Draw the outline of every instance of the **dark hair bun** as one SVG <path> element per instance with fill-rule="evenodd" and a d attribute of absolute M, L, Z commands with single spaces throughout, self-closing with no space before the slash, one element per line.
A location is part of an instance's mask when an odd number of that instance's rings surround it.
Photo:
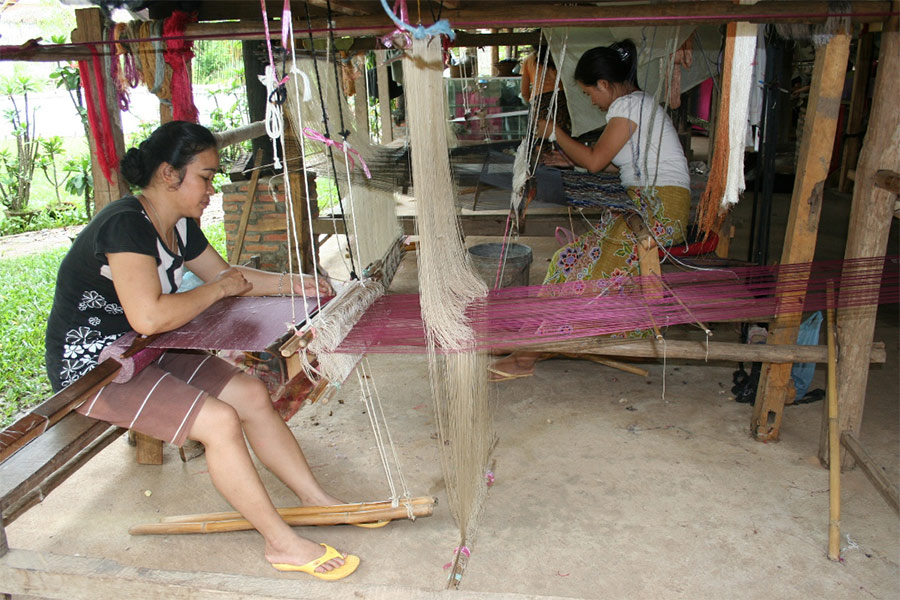
<path fill-rule="evenodd" d="M 629 83 L 640 89 L 637 83 L 637 67 L 638 59 L 636 46 L 632 40 L 626 39 L 604 47 L 596 47 L 584 53 L 576 66 L 574 75 L 576 80 L 586 85 L 593 85 L 602 80 L 614 83 Z"/>
<path fill-rule="evenodd" d="M 143 153 L 140 148 L 130 148 L 120 162 L 121 174 L 129 184 L 139 187 L 146 187 L 149 183 L 150 177 L 153 173 L 148 173 L 146 167 Z"/>
<path fill-rule="evenodd" d="M 197 154 L 211 148 L 216 148 L 217 144 L 213 134 L 206 128 L 198 124 L 182 121 L 170 121 L 156 129 L 151 135 L 136 148 L 129 149 L 121 161 L 120 166 L 121 172 L 126 181 L 135 186 L 143 188 L 149 185 L 156 171 L 162 163 L 167 163 L 184 175 L 184 170 Z"/>

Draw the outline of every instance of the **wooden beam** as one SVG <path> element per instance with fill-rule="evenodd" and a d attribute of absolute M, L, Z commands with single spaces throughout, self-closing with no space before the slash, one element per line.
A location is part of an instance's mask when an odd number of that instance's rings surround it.
<path fill-rule="evenodd" d="M 900 195 L 900 175 L 895 171 L 885 169 L 881 169 L 876 172 L 874 179 L 874 185 L 895 195 Z"/>
<path fill-rule="evenodd" d="M 330 9 L 334 13 L 356 16 L 365 15 L 371 15 L 372 11 L 362 8 L 360 4 L 355 2 L 344 0 L 305 0 L 306 4 L 323 9 Z M 379 5 L 378 12 L 381 12 L 381 8 Z"/>
<path fill-rule="evenodd" d="M 112 169 L 110 182 L 105 178 L 97 158 L 99 154 L 94 144 L 93 138 L 88 139 L 93 184 L 95 213 L 108 204 L 130 193 L 129 186 L 122 178 L 118 168 Z M 101 69 L 105 76 L 103 90 L 94 89 L 94 98 L 99 98 L 100 93 L 105 94 L 110 127 L 116 155 L 120 158 L 124 156 L 125 145 L 121 122 L 121 115 L 115 90 L 108 76 L 110 70 L 108 56 L 102 56 L 100 62 L 104 65 Z M 98 8 L 87 8 L 75 10 L 77 28 L 71 34 L 73 42 L 89 42 L 103 39 L 103 16 Z"/>
<path fill-rule="evenodd" d="M 387 51 L 380 50 L 376 52 L 376 78 L 378 90 L 378 97 L 381 132 L 381 137 L 380 144 L 385 145 L 393 141 L 391 106 L 389 90 L 389 75 L 387 71 L 387 66 L 384 64 L 387 59 Z"/>
<path fill-rule="evenodd" d="M 835 137 L 848 58 L 850 37 L 847 33 L 835 34 L 826 45 L 817 49 L 804 128 L 783 249 L 781 264 L 809 263 L 813 260 L 825 185 Z M 759 441 L 777 440 L 784 406 L 795 392 L 790 376 L 791 364 L 763 364 L 751 424 L 751 433 Z M 784 316 L 776 318 L 769 336 L 769 344 L 795 344 L 803 310 L 791 310 L 791 306 L 802 303 L 806 292 L 799 290 L 789 296 L 781 295 L 778 299 L 785 304 Z M 809 274 L 801 272 L 789 276 L 793 279 L 805 279 Z"/>
<path fill-rule="evenodd" d="M 821 24 L 827 20 L 829 3 L 824 0 L 783 2 L 779 0 L 763 1 L 753 5 L 736 5 L 727 0 L 704 2 L 682 2 L 625 6 L 608 4 L 588 5 L 545 4 L 530 6 L 527 12 L 513 11 L 499 3 L 473 5 L 469 7 L 442 11 L 442 18 L 448 19 L 454 29 L 470 29 L 508 27 L 527 27 L 531 28 L 572 26 L 589 27 L 620 27 L 678 25 L 687 27 L 705 24 L 719 24 L 737 20 L 755 23 L 804 23 Z M 304 17 L 294 16 L 294 35 L 306 38 L 311 30 L 314 37 L 328 37 L 331 31 L 339 37 L 373 37 L 393 32 L 397 27 L 382 11 L 369 16 L 335 16 L 330 24 L 323 18 L 311 18 L 311 28 Z M 260 21 L 188 23 L 185 32 L 188 37 L 232 35 L 234 39 L 264 39 L 264 27 Z M 853 2 L 849 19 L 856 23 L 880 23 L 889 19 L 891 7 L 888 1 Z M 280 30 L 280 22 L 272 21 L 269 29 Z"/>
<path fill-rule="evenodd" d="M 869 32 L 859 36 L 858 41 L 850 103 L 846 119 L 845 136 L 842 152 L 839 179 L 839 188 L 843 193 L 851 190 L 851 180 L 848 176 L 848 171 L 854 169 L 858 160 L 861 141 L 862 128 L 865 108 L 868 98 L 866 93 L 870 77 L 874 45 L 874 33 Z"/>
<path fill-rule="evenodd" d="M 439 591 L 412 586 L 357 582 L 351 579 L 339 584 L 340 592 L 311 577 L 302 578 L 281 575 L 257 576 L 228 573 L 156 569 L 145 566 L 131 566 L 111 559 L 58 554 L 12 548 L 8 554 L 0 559 L 0 578 L 4 591 L 16 597 L 47 598 L 66 600 L 96 600 L 100 598 L 139 598 L 143 600 L 282 600 L 293 598 L 309 600 L 331 600 L 336 597 L 401 598 L 405 600 L 431 600 L 447 596 Z"/>
<path fill-rule="evenodd" d="M 862 470 L 895 513 L 900 517 L 900 496 L 897 485 L 891 482 L 882 468 L 878 465 L 852 432 L 844 431 L 841 436 L 841 443 L 857 464 Z"/>
<path fill-rule="evenodd" d="M 850 215 L 845 260 L 885 255 L 892 223 L 896 194 L 876 186 L 876 173 L 880 170 L 900 171 L 900 113 L 897 109 L 897 99 L 900 95 L 900 80 L 896 77 L 900 69 L 900 32 L 895 22 L 882 33 L 879 62 L 875 83 L 872 110 L 858 165 Z M 838 368 L 838 396 L 840 400 L 840 430 L 858 434 L 861 425 L 868 379 L 868 370 L 865 358 L 866 347 L 873 338 L 877 309 L 875 305 L 838 310 L 837 317 L 840 354 Z M 827 454 L 820 439 L 819 457 L 823 458 Z M 846 467 L 852 462 L 844 453 L 841 464 Z"/>
<path fill-rule="evenodd" d="M 665 355 L 668 359 L 717 360 L 739 362 L 774 362 L 786 364 L 811 362 L 816 363 L 827 363 L 827 346 L 750 344 L 723 342 L 711 342 L 707 345 L 706 341 L 668 340 L 664 343 L 651 339 L 613 342 L 607 337 L 598 337 L 528 345 L 526 350 L 542 352 L 575 353 L 587 353 L 604 356 L 638 357 L 662 359 Z M 883 343 L 871 344 L 868 359 L 875 364 L 887 361 Z"/>
<path fill-rule="evenodd" d="M 124 428 L 115 427 L 108 423 L 88 418 L 73 412 L 55 428 L 37 440 L 24 451 L 16 455 L 3 465 L 3 483 L 0 493 L 2 500 L 2 519 L 7 526 L 31 507 L 39 503 L 52 491 L 100 451 L 125 432 Z"/>

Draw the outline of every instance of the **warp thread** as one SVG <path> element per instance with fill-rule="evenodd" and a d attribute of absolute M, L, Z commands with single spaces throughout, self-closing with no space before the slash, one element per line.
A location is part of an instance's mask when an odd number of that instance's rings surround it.
<path fill-rule="evenodd" d="M 137 338 L 137 332 L 131 331 L 120 337 L 101 351 L 98 362 L 111 358 L 116 360 L 122 365 L 112 383 L 126 383 L 147 366 L 155 361 L 166 352 L 166 348 L 155 348 L 151 347 L 145 348 L 128 357 L 123 356 L 132 346 Z"/>

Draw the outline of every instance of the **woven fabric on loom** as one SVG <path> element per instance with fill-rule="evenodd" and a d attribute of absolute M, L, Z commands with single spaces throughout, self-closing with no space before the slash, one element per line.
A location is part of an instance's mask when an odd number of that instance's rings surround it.
<path fill-rule="evenodd" d="M 625 188 L 621 183 L 618 176 L 614 174 L 604 173 L 595 174 L 571 171 L 561 171 L 566 205 L 577 207 L 606 208 L 628 211 L 634 211 L 634 204 L 629 198 Z"/>

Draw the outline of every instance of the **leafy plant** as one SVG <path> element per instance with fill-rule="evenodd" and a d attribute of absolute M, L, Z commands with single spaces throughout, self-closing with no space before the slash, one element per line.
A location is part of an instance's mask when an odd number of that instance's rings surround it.
<path fill-rule="evenodd" d="M 37 160 L 37 165 L 41 170 L 47 180 L 52 186 L 54 190 L 57 203 L 61 203 L 60 190 L 69 175 L 64 175 L 61 179 L 57 166 L 57 159 L 65 153 L 62 138 L 58 136 L 53 136 L 46 139 L 39 139 L 41 153 Z"/>
<path fill-rule="evenodd" d="M 91 167 L 91 163 L 89 155 L 85 154 L 73 159 L 70 159 L 64 164 L 63 169 L 67 174 L 65 181 L 65 191 L 73 195 L 82 197 L 84 202 L 84 211 L 87 219 L 91 219 L 91 199 L 93 191 L 93 183 Z"/>
<path fill-rule="evenodd" d="M 38 81 L 27 74 L 17 69 L 10 75 L 0 79 L 0 92 L 8 98 L 12 107 L 4 111 L 3 115 L 11 125 L 16 141 L 16 156 L 3 160 L 2 165 L 5 173 L 2 178 L 5 184 L 0 190 L 0 199 L 7 208 L 14 213 L 27 209 L 30 197 L 31 184 L 39 148 L 38 141 L 35 136 L 35 118 L 34 109 L 30 107 L 28 94 L 39 89 Z M 23 108 L 18 107 L 21 102 Z"/>

